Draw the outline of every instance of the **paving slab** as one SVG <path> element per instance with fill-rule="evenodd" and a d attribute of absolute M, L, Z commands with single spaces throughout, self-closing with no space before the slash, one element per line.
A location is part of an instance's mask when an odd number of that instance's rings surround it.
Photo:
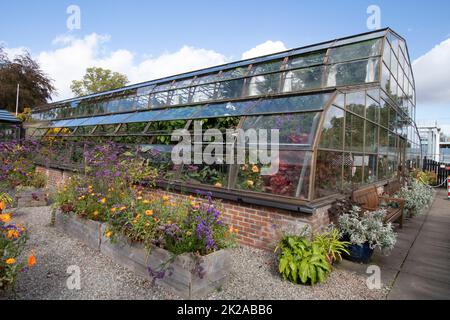
<path fill-rule="evenodd" d="M 406 273 L 417 275 L 429 279 L 439 281 L 450 284 L 450 269 L 448 268 L 449 264 L 448 260 L 444 259 L 431 259 L 427 260 L 423 259 L 408 258 L 405 263 L 402 267 L 402 272 L 408 272 Z"/>
<path fill-rule="evenodd" d="M 398 276 L 393 287 L 388 296 L 388 300 L 448 300 L 450 297 L 450 285 L 441 281 L 433 280 L 416 275 L 401 271 Z"/>

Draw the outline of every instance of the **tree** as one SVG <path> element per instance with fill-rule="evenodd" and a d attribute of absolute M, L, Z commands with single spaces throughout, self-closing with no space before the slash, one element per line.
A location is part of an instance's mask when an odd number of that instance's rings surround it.
<path fill-rule="evenodd" d="M 17 56 L 12 61 L 7 55 L 3 48 L 0 46 L 0 107 L 15 113 L 16 104 L 17 84 L 20 84 L 19 107 L 19 112 L 23 111 L 25 107 L 32 108 L 39 105 L 46 104 L 47 102 L 56 91 L 53 85 L 53 80 L 46 75 L 40 68 L 39 64 L 31 58 L 31 55 L 27 52 Z"/>
<path fill-rule="evenodd" d="M 125 86 L 129 82 L 126 76 L 117 72 L 112 72 L 111 70 L 98 67 L 93 67 L 91 68 L 87 68 L 86 73 L 82 80 L 74 80 L 70 87 L 73 93 L 77 96 L 82 96 L 86 95 L 110 90 L 119 88 Z"/>

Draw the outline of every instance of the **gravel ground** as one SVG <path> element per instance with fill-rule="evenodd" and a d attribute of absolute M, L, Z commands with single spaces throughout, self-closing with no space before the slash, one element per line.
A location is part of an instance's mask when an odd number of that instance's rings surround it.
<path fill-rule="evenodd" d="M 24 208 L 15 212 L 13 220 L 26 224 L 31 233 L 26 250 L 35 250 L 38 262 L 36 266 L 18 276 L 15 295 L 10 294 L 7 299 L 127 299 L 134 300 L 147 299 L 179 299 L 179 297 L 167 290 L 158 286 L 153 286 L 147 281 L 113 262 L 108 258 L 49 226 L 50 218 L 50 207 L 42 208 Z M 274 257 L 272 253 L 245 247 L 233 248 L 233 271 L 230 278 L 221 290 L 210 294 L 206 299 L 336 299 L 385 299 L 385 290 L 369 290 L 365 283 L 366 277 L 344 270 L 335 270 L 324 284 L 313 287 L 292 284 L 282 280 L 276 273 L 274 266 Z M 81 273 L 81 290 L 68 290 L 66 283 L 68 277 L 67 268 L 72 265 L 80 266 Z"/>

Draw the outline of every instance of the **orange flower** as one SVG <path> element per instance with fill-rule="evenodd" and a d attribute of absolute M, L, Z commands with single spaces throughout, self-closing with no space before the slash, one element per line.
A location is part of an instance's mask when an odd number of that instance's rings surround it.
<path fill-rule="evenodd" d="M 145 213 L 146 216 L 150 216 L 153 215 L 153 210 L 146 210 Z"/>
<path fill-rule="evenodd" d="M 0 211 L 1 211 L 5 210 L 6 206 L 5 202 L 1 201 L 0 202 Z"/>
<path fill-rule="evenodd" d="M 7 236 L 10 239 L 16 238 L 15 239 L 19 237 L 19 232 L 16 230 L 14 230 L 10 229 L 9 231 L 8 229 Z"/>
<path fill-rule="evenodd" d="M 219 188 L 223 186 L 222 185 L 220 182 L 217 182 L 214 186 Z"/>
<path fill-rule="evenodd" d="M 100 201 L 100 203 L 105 204 L 107 200 L 106 198 L 102 198 Z"/>
<path fill-rule="evenodd" d="M 140 219 L 141 218 L 141 214 L 138 214 L 136 217 L 136 219 Z"/>
<path fill-rule="evenodd" d="M 113 207 L 112 209 L 111 207 L 111 212 L 114 212 L 112 213 L 116 212 L 117 208 Z"/>
<path fill-rule="evenodd" d="M 28 267 L 33 267 L 36 263 L 36 257 L 34 253 L 33 253 L 28 257 L 27 262 Z"/>
<path fill-rule="evenodd" d="M 255 165 L 253 165 L 252 170 L 253 173 L 258 173 L 259 172 L 259 168 Z"/>
<path fill-rule="evenodd" d="M 0 220 L 4 223 L 9 223 L 7 222 L 11 221 L 11 214 L 7 213 L 3 214 L 0 214 Z"/>
<path fill-rule="evenodd" d="M 122 207 L 121 206 L 119 210 L 122 211 L 126 210 L 126 208 L 127 207 L 123 206 Z"/>
<path fill-rule="evenodd" d="M 156 218 L 152 219 L 155 221 L 153 222 L 158 222 L 158 219 Z"/>
<path fill-rule="evenodd" d="M 7 265 L 11 265 L 15 263 L 17 261 L 13 258 L 9 258 L 5 261 Z"/>
<path fill-rule="evenodd" d="M 110 238 L 112 235 L 112 231 L 108 231 L 105 233 L 105 237 L 107 238 Z"/>

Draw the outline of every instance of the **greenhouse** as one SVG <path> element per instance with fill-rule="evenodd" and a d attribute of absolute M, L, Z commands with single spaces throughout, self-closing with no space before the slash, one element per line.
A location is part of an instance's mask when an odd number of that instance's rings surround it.
<path fill-rule="evenodd" d="M 419 166 L 421 159 L 420 142 L 415 122 L 415 86 L 406 41 L 389 28 L 278 53 L 151 81 L 96 94 L 62 101 L 34 108 L 31 122 L 26 124 L 26 136 L 60 148 L 47 165 L 55 168 L 68 169 L 82 166 L 83 144 L 111 141 L 139 150 L 139 154 L 158 168 L 158 186 L 177 192 L 210 191 L 216 197 L 232 201 L 271 207 L 309 214 L 316 208 L 328 203 L 340 194 L 346 194 L 365 185 L 382 185 L 399 176 L 402 172 Z M 195 120 L 202 120 L 202 130 L 214 128 L 221 130 L 224 136 L 231 130 L 246 129 L 279 129 L 279 171 L 267 177 L 260 174 L 261 165 L 252 163 L 245 164 L 177 165 L 171 162 L 171 151 L 177 143 L 170 138 L 175 129 L 185 129 L 193 133 Z M 236 143 L 230 143 L 233 150 L 239 148 Z"/>
<path fill-rule="evenodd" d="M 21 121 L 15 117 L 11 113 L 6 110 L 0 109 L 0 141 L 3 141 L 18 140 L 20 136 L 21 126 Z"/>

